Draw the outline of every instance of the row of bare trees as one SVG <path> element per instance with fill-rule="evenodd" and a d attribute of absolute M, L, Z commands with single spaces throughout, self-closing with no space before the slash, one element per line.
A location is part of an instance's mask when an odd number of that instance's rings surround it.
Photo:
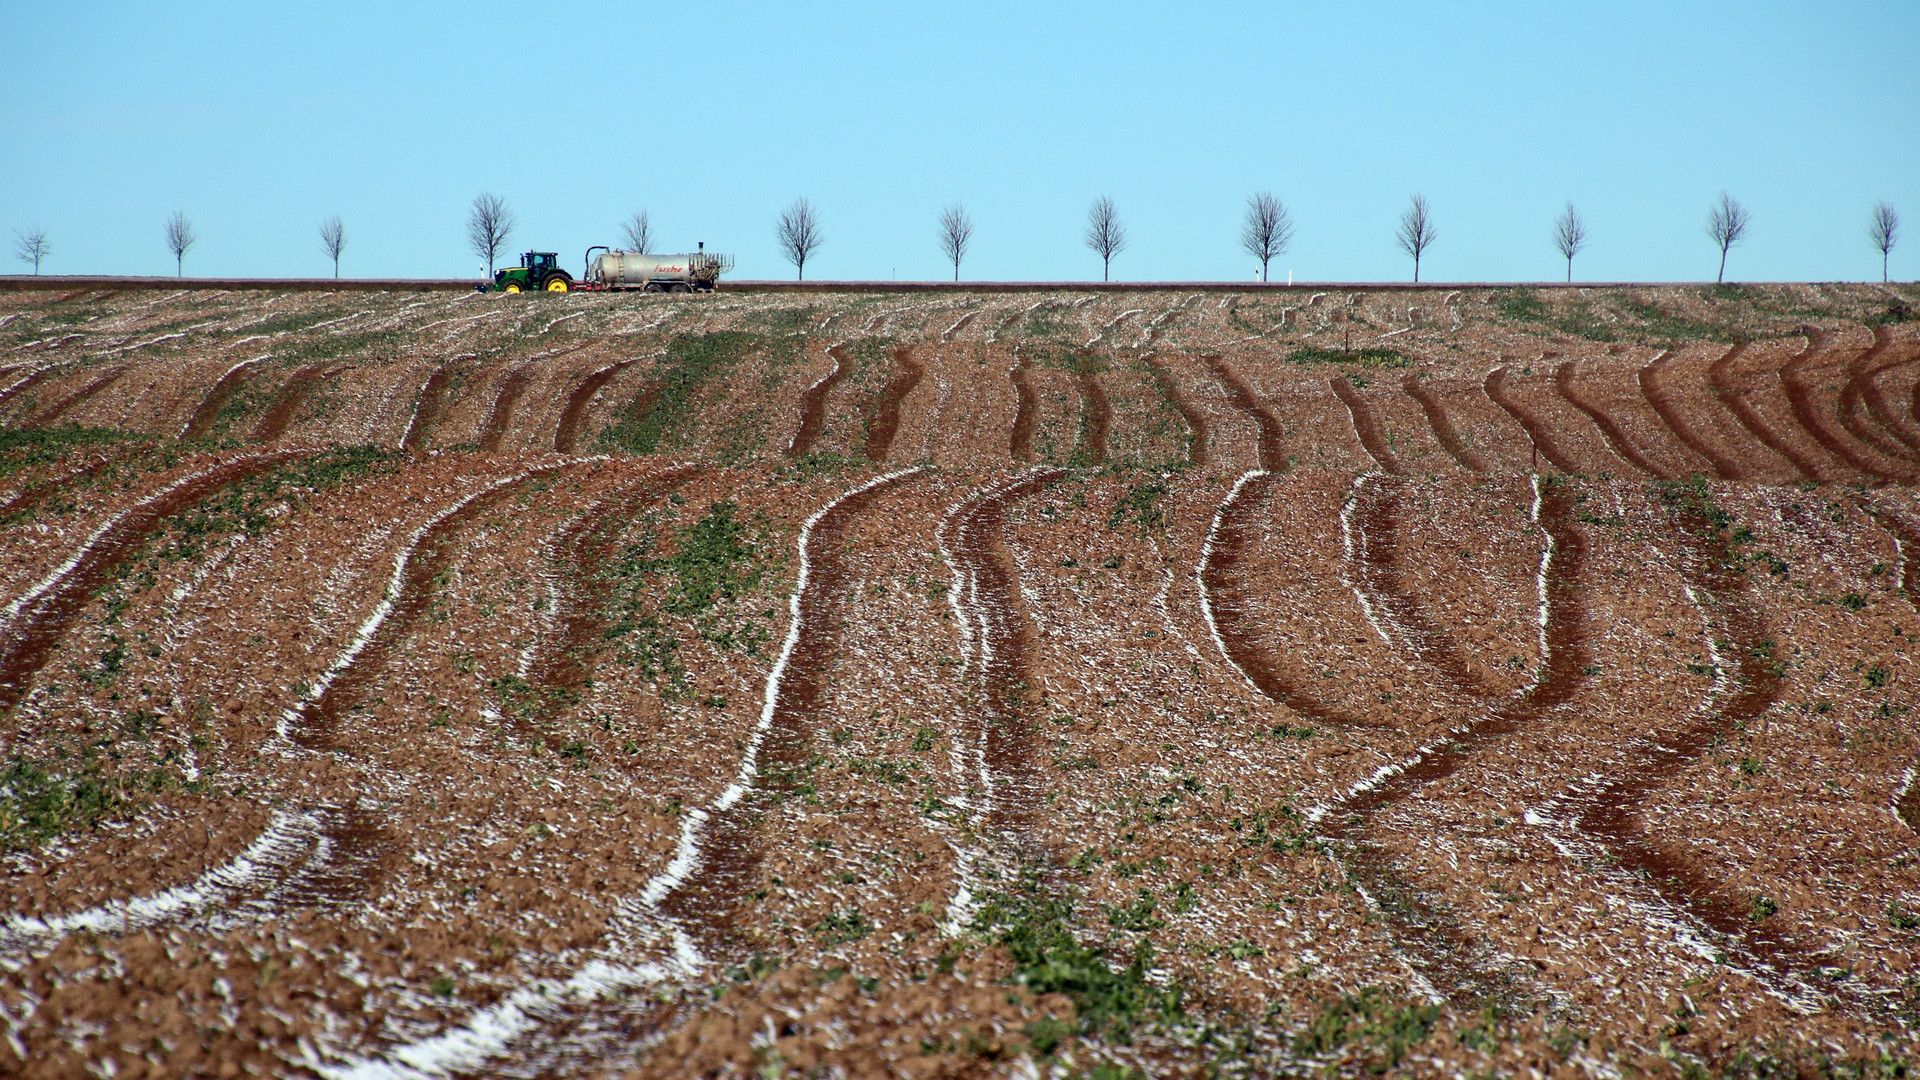
<path fill-rule="evenodd" d="M 1248 197 L 1240 236 L 1241 248 L 1260 262 L 1260 281 L 1267 282 L 1270 262 L 1286 251 L 1294 235 L 1294 224 L 1283 202 L 1265 190 Z M 489 279 L 518 222 L 501 197 L 484 192 L 473 201 L 467 223 L 469 246 L 485 263 Z M 780 214 L 775 235 L 782 252 L 803 281 L 805 264 L 825 241 L 818 210 L 807 198 L 798 198 Z M 1111 261 L 1128 247 L 1128 234 L 1112 198 L 1102 195 L 1090 205 L 1084 241 L 1102 259 L 1103 281 L 1110 280 Z M 1723 282 L 1728 253 L 1746 239 L 1752 221 L 1750 211 L 1725 191 L 1710 209 L 1705 230 L 1720 254 L 1716 282 Z M 1420 281 L 1420 260 L 1438 237 L 1429 200 L 1419 193 L 1413 194 L 1395 232 L 1396 243 L 1413 261 L 1413 281 Z M 942 210 L 937 221 L 940 250 L 953 267 L 956 283 L 975 230 L 964 205 L 956 203 Z M 1574 257 L 1589 245 L 1589 227 L 1570 201 L 1551 225 L 1551 242 L 1566 262 L 1566 280 L 1570 282 Z M 1874 249 L 1882 255 L 1883 282 L 1889 281 L 1889 255 L 1897 244 L 1900 218 L 1892 205 L 1882 200 L 1872 207 L 1867 233 Z M 185 212 L 175 211 L 165 224 L 166 245 L 176 259 L 176 275 L 184 275 L 184 257 L 199 239 Z M 52 250 L 46 229 L 37 226 L 15 234 L 15 256 L 33 266 L 36 275 Z M 333 261 L 335 279 L 348 237 L 341 218 L 334 214 L 318 225 L 322 251 Z M 641 208 L 620 225 L 629 249 L 647 253 L 653 241 L 648 210 Z"/>

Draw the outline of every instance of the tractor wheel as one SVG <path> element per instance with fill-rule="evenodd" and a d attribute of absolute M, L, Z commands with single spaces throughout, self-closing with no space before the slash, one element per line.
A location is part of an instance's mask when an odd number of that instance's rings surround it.
<path fill-rule="evenodd" d="M 522 286 L 516 281 L 514 282 L 509 282 L 500 290 L 505 293 L 514 294 L 522 292 Z"/>
<path fill-rule="evenodd" d="M 572 284 L 564 277 L 556 275 L 546 280 L 544 287 L 545 291 L 560 293 L 568 292 Z"/>
<path fill-rule="evenodd" d="M 687 293 L 691 292 L 691 288 L 686 283 L 675 283 L 671 288 L 670 292 L 677 293 Z"/>

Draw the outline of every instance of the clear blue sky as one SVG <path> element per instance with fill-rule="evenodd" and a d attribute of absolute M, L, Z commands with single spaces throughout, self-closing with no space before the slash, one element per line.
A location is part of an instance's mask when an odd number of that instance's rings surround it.
<path fill-rule="evenodd" d="M 1711 280 L 1716 254 L 1701 232 L 1709 202 L 1726 188 L 1753 211 L 1752 238 L 1729 261 L 1729 280 L 1878 279 L 1878 259 L 1863 235 L 1870 204 L 1889 199 L 1909 221 L 1894 276 L 1920 279 L 1920 3 L 1298 4 L 962 4 L 0 3 L 0 240 L 37 223 L 51 234 L 50 273 L 172 273 L 161 229 L 170 211 L 185 210 L 202 238 L 185 263 L 189 275 L 327 274 L 314 229 L 330 213 L 346 221 L 348 276 L 462 276 L 478 272 L 463 240 L 466 206 L 482 190 L 504 196 L 521 221 L 510 247 L 556 250 L 571 268 L 631 210 L 648 207 L 664 248 L 733 251 L 742 277 L 790 277 L 771 236 L 776 213 L 797 195 L 815 200 L 828 236 L 808 278 L 944 278 L 933 222 L 942 205 L 963 200 L 978 229 L 963 275 L 977 279 L 1099 279 L 1099 262 L 1080 241 L 1087 204 L 1101 193 L 1115 198 L 1133 243 L 1114 263 L 1117 279 L 1246 279 L 1254 268 L 1235 240 L 1246 195 L 1271 188 L 1294 213 L 1298 238 L 1275 267 L 1305 280 L 1403 280 L 1409 269 L 1391 234 L 1410 192 L 1430 197 L 1440 234 L 1422 266 L 1426 280 L 1557 279 L 1563 271 L 1546 235 L 1551 217 L 1572 198 L 1594 234 L 1574 270 L 1582 279 Z"/>

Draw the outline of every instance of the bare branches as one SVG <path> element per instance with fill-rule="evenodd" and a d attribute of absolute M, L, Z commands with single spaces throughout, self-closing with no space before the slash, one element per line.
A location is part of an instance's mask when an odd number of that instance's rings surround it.
<path fill-rule="evenodd" d="M 942 211 L 939 220 L 939 234 L 941 249 L 954 268 L 954 280 L 958 282 L 961 262 L 970 244 L 973 228 L 969 217 L 961 204 L 956 203 Z"/>
<path fill-rule="evenodd" d="M 1410 208 L 1403 213 L 1396 235 L 1396 240 L 1400 247 L 1414 259 L 1413 281 L 1417 283 L 1419 279 L 1419 265 L 1423 252 L 1437 239 L 1437 231 L 1433 225 L 1429 204 L 1422 194 L 1416 193 L 1410 197 Z"/>
<path fill-rule="evenodd" d="M 1103 282 L 1110 279 L 1109 271 L 1111 259 L 1127 247 L 1126 231 L 1118 217 L 1116 207 L 1110 197 L 1101 196 L 1090 206 L 1084 242 L 1103 259 Z"/>
<path fill-rule="evenodd" d="M 1241 237 L 1242 248 L 1261 262 L 1261 281 L 1268 281 L 1268 265 L 1271 259 L 1285 251 L 1292 237 L 1294 229 L 1288 213 L 1283 204 L 1269 192 L 1260 192 L 1249 197 Z"/>
<path fill-rule="evenodd" d="M 797 280 L 804 280 L 804 264 L 824 241 L 817 210 L 805 197 L 795 200 L 781 215 L 776 228 L 776 238 L 786 258 L 796 266 Z"/>
<path fill-rule="evenodd" d="M 339 260 L 346 242 L 346 235 L 342 220 L 336 215 L 323 220 L 318 227 L 323 252 L 332 259 L 334 266 L 334 278 L 339 278 Z"/>
<path fill-rule="evenodd" d="M 183 262 L 185 253 L 198 241 L 191 223 L 182 211 L 176 211 L 168 220 L 166 226 L 166 239 L 169 251 L 176 256 L 177 276 L 183 276 Z"/>
<path fill-rule="evenodd" d="M 1868 235 L 1874 246 L 1883 256 L 1883 283 L 1888 281 L 1888 261 L 1891 250 L 1896 246 L 1899 223 L 1899 217 L 1892 205 L 1883 200 L 1875 204 L 1871 214 Z"/>
<path fill-rule="evenodd" d="M 1742 242 L 1750 224 L 1750 213 L 1727 193 L 1723 191 L 1717 203 L 1711 208 L 1706 229 L 1707 235 L 1714 241 L 1720 252 L 1719 270 L 1716 281 L 1723 282 L 1726 257 L 1730 248 Z"/>
<path fill-rule="evenodd" d="M 24 233 L 16 232 L 15 252 L 19 260 L 33 264 L 35 276 L 39 274 L 41 261 L 50 255 L 50 246 L 45 229 L 34 225 Z"/>
<path fill-rule="evenodd" d="M 473 202 L 467 225 L 470 249 L 486 262 L 486 273 L 490 280 L 494 274 L 494 263 L 505 248 L 518 220 L 501 198 L 489 193 L 481 193 Z"/>
<path fill-rule="evenodd" d="M 1553 224 L 1552 237 L 1555 247 L 1567 261 L 1567 282 L 1571 282 L 1571 269 L 1574 256 L 1586 246 L 1588 235 L 1586 226 L 1569 200 L 1562 214 Z"/>
<path fill-rule="evenodd" d="M 633 213 L 622 225 L 621 228 L 629 249 L 634 252 L 644 254 L 649 252 L 651 245 L 651 231 L 648 211 L 643 208 Z"/>

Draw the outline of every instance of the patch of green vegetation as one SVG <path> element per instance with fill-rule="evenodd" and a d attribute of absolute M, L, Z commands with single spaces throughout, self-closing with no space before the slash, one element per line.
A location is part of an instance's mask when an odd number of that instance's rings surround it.
<path fill-rule="evenodd" d="M 240 532 L 256 536 L 270 526 L 274 520 L 316 494 L 331 490 L 353 480 L 393 471 L 402 457 L 397 452 L 377 446 L 336 448 L 276 466 L 264 472 L 226 485 L 210 498 L 168 520 L 164 528 L 164 539 L 152 550 L 155 557 L 170 561 L 198 557 L 210 538 Z"/>
<path fill-rule="evenodd" d="M 671 340 L 657 382 L 639 396 L 625 418 L 609 426 L 599 437 L 602 449 L 638 455 L 658 452 L 694 411 L 696 396 L 707 381 L 765 342 L 759 335 L 740 331 L 721 331 L 698 335 L 680 335 Z"/>
<path fill-rule="evenodd" d="M 1410 1050 L 1424 1042 L 1432 1033 L 1442 1011 L 1439 1005 L 1395 1004 L 1376 988 L 1370 987 L 1328 1003 L 1295 1040 L 1294 1050 L 1307 1057 L 1324 1057 L 1343 1051 L 1360 1050 L 1367 1060 L 1367 1070 L 1376 1074 L 1397 1067 Z"/>
<path fill-rule="evenodd" d="M 872 932 L 873 926 L 856 907 L 832 912 L 813 928 L 813 933 L 823 948 L 832 948 L 863 939 Z"/>
<path fill-rule="evenodd" d="M 135 437 L 129 433 L 113 429 L 93 428 L 76 425 L 64 425 L 50 428 L 0 428 L 0 477 L 8 476 L 25 469 L 57 461 L 75 449 L 115 442 Z"/>
<path fill-rule="evenodd" d="M 1131 486 L 1116 502 L 1109 515 L 1108 527 L 1116 531 L 1123 525 L 1131 522 L 1143 533 L 1166 524 L 1165 512 L 1162 503 L 1168 490 L 1166 481 L 1155 479 Z"/>
<path fill-rule="evenodd" d="M 1074 895 L 1049 896 L 1031 879 L 1012 892 L 988 892 L 971 928 L 1007 951 L 1015 968 L 1010 979 L 1036 995 L 1061 993 L 1075 1003 L 1081 1034 L 1103 1035 L 1123 1044 L 1130 1041 L 1133 1033 L 1141 1024 L 1171 1026 L 1185 1020 L 1183 986 L 1157 986 L 1146 977 L 1153 949 L 1143 938 L 1130 955 L 1116 964 L 1104 947 L 1083 945 L 1074 933 Z"/>
<path fill-rule="evenodd" d="M 126 815 L 147 794 L 176 786 L 172 774 L 158 770 L 148 773 L 129 770 L 110 774 L 97 754 L 88 752 L 77 761 L 15 757 L 0 769 L 0 851 L 31 848 L 61 833 L 89 830 L 108 818 Z"/>
<path fill-rule="evenodd" d="M 1289 353 L 1286 361 L 1297 364 L 1327 363 L 1385 368 L 1401 368 L 1413 366 L 1413 360 L 1392 347 L 1364 347 L 1347 351 L 1310 346 L 1299 346 Z"/>

